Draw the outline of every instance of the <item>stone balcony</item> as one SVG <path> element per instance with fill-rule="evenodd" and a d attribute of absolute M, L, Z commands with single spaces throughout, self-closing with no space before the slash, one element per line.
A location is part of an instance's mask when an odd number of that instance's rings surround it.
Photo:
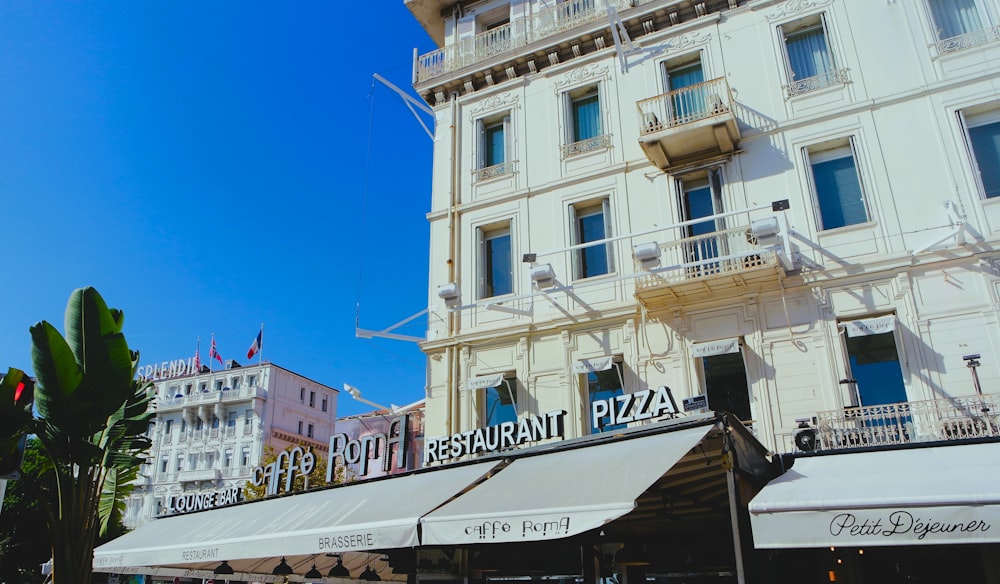
<path fill-rule="evenodd" d="M 731 93 L 725 78 L 718 78 L 676 90 L 637 102 L 640 130 L 640 145 L 650 162 L 659 168 L 668 172 L 677 167 L 724 155 L 733 154 L 741 139 Z"/>
<path fill-rule="evenodd" d="M 647 259 L 642 269 L 647 273 L 637 279 L 635 297 L 650 310 L 668 307 L 691 299 L 729 297 L 755 291 L 777 289 L 786 266 L 781 257 L 787 254 L 777 237 L 770 241 L 757 237 L 751 225 L 743 225 L 708 234 L 680 239 L 658 245 L 658 253 L 655 259 Z"/>
<path fill-rule="evenodd" d="M 178 395 L 167 398 L 161 398 L 157 400 L 157 410 L 160 414 L 165 411 L 181 409 L 188 406 L 243 401 L 266 397 L 266 391 L 261 385 L 236 389 L 211 390 L 204 392 L 193 393 L 189 395 Z"/>

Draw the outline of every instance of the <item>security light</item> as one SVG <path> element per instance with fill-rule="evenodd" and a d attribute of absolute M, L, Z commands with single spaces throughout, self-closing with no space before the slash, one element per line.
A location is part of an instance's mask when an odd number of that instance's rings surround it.
<path fill-rule="evenodd" d="M 542 264 L 531 268 L 529 273 L 531 279 L 537 288 L 544 288 L 553 286 L 555 283 L 555 274 L 554 270 L 550 264 Z"/>

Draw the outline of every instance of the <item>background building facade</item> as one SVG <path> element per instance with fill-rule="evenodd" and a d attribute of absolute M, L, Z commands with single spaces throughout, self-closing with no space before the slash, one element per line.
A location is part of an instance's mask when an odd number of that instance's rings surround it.
<path fill-rule="evenodd" d="M 271 363 L 242 366 L 229 360 L 224 370 L 209 371 L 207 367 L 196 373 L 187 373 L 186 363 L 171 369 L 167 363 L 153 374 L 156 389 L 155 418 L 150 428 L 152 443 L 147 464 L 142 467 L 137 487 L 127 502 L 124 520 L 128 527 L 133 528 L 153 518 L 170 513 L 180 497 L 201 493 L 208 494 L 243 487 L 268 446 L 279 452 L 293 446 L 311 447 L 318 457 L 325 457 L 334 428 L 339 391 Z"/>
<path fill-rule="evenodd" d="M 467 431 L 523 415 L 566 410 L 568 437 L 644 423 L 596 416 L 593 402 L 668 385 L 679 406 L 688 398 L 706 394 L 708 408 L 736 413 L 770 448 L 789 453 L 800 425 L 838 428 L 850 406 L 854 416 L 891 415 L 881 426 L 903 425 L 890 403 L 939 415 L 941 408 L 976 395 L 975 376 L 988 394 L 1000 378 L 1000 257 L 994 249 L 1000 233 L 1000 34 L 1000 4 L 994 0 L 930 0 L 874 2 L 867 0 L 494 0 L 490 1 L 408 0 L 407 5 L 441 49 L 415 58 L 414 87 L 434 108 L 437 125 L 432 189 L 428 353 L 427 436 Z M 916 439 L 913 424 L 886 434 L 888 441 Z M 927 439 L 947 439 L 945 424 L 923 424 Z M 835 447 L 843 435 L 820 431 L 819 447 Z"/>

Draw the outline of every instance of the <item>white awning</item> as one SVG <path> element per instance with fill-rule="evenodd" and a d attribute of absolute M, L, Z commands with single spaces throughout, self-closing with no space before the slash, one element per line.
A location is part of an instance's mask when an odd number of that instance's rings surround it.
<path fill-rule="evenodd" d="M 797 459 L 791 469 L 766 486 L 749 504 L 754 541 L 757 548 L 802 548 L 836 546 L 864 546 L 931 545 L 1000 542 L 1000 442 L 819 456 Z"/>
<path fill-rule="evenodd" d="M 422 520 L 422 545 L 450 545 L 534 541 L 564 538 L 599 527 L 632 511 L 637 498 L 704 438 L 716 425 L 711 424 L 693 428 L 553 453 L 519 458 L 490 478 L 456 499 L 427 515 Z"/>
<path fill-rule="evenodd" d="M 273 565 L 279 557 L 319 555 L 356 551 L 413 547 L 418 544 L 417 528 L 420 517 L 463 491 L 497 466 L 500 462 L 484 462 L 372 481 L 195 513 L 158 519 L 95 549 L 94 567 L 104 572 L 110 567 L 150 566 L 214 566 L 226 559 L 236 571 L 257 572 L 262 558 Z"/>
<path fill-rule="evenodd" d="M 606 356 L 589 359 L 582 359 L 573 363 L 573 372 L 577 374 L 583 374 L 593 372 L 599 372 L 611 369 L 613 364 L 614 356 Z"/>
<path fill-rule="evenodd" d="M 848 337 L 855 337 L 866 336 L 885 333 L 893 331 L 895 327 L 896 315 L 887 315 L 885 316 L 849 321 L 843 323 Z"/>
<path fill-rule="evenodd" d="M 499 386 L 504 380 L 504 373 L 497 373 L 488 375 L 474 377 L 467 382 L 467 387 L 470 390 L 490 388 Z"/>
<path fill-rule="evenodd" d="M 705 342 L 692 343 L 692 356 L 696 358 L 735 353 L 740 350 L 738 337 Z"/>

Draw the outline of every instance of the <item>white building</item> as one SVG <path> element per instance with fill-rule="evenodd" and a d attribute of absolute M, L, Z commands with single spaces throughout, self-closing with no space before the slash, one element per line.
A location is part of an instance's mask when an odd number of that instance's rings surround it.
<path fill-rule="evenodd" d="M 153 443 L 149 455 L 149 463 L 142 468 L 137 488 L 127 502 L 125 517 L 126 526 L 133 528 L 153 518 L 170 513 L 178 506 L 183 495 L 224 492 L 236 487 L 241 489 L 259 463 L 266 445 L 279 452 L 290 446 L 312 447 L 317 456 L 325 456 L 334 429 L 339 391 L 271 363 L 241 366 L 229 360 L 225 369 L 211 371 L 203 365 L 201 373 L 189 373 L 190 363 L 165 364 L 151 374 L 156 386 L 155 417 L 149 433 Z"/>
<path fill-rule="evenodd" d="M 843 418 L 844 407 L 947 400 L 976 395 L 965 355 L 981 353 L 978 375 L 987 394 L 1000 378 L 1000 256 L 994 251 L 1000 232 L 1000 34 L 1000 3 L 995 0 L 609 0 L 566 0 L 407 0 L 407 5 L 441 49 L 416 57 L 413 87 L 433 106 L 436 117 L 431 225 L 430 309 L 428 356 L 427 432 L 431 436 L 475 429 L 514 416 L 566 409 L 568 436 L 588 435 L 614 420 L 593 420 L 593 400 L 669 385 L 677 402 L 706 393 L 709 409 L 733 411 L 772 449 L 789 452 L 799 419 Z"/>

